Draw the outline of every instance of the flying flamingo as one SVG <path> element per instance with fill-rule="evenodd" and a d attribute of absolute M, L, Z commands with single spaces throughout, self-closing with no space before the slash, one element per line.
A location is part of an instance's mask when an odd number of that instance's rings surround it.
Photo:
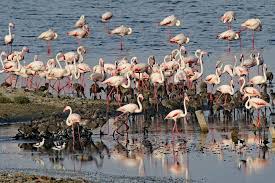
<path fill-rule="evenodd" d="M 78 133 L 79 143 L 81 143 L 80 138 L 79 124 L 81 121 L 81 117 L 80 115 L 76 113 L 72 113 L 72 108 L 70 106 L 66 106 L 63 111 L 64 112 L 69 110 L 70 114 L 69 112 L 69 115 L 66 120 L 66 125 L 70 127 L 71 125 L 72 129 L 73 143 L 73 149 L 74 147 L 75 142 L 74 129 L 74 125 L 77 124 L 78 124 Z"/>
<path fill-rule="evenodd" d="M 87 24 L 82 27 L 80 28 L 77 28 L 68 32 L 67 33 L 68 36 L 71 36 L 77 39 L 78 44 L 80 45 L 80 39 L 85 38 L 86 38 L 90 35 L 89 34 L 90 31 L 88 26 Z"/>
<path fill-rule="evenodd" d="M 255 76 L 249 80 L 249 83 L 255 85 L 259 85 L 265 83 L 267 80 L 266 71 L 267 67 L 265 63 L 263 66 L 263 76 L 261 75 Z"/>
<path fill-rule="evenodd" d="M 101 17 L 101 22 L 105 23 L 104 24 L 104 27 L 107 33 L 109 31 L 108 28 L 109 27 L 105 25 L 111 20 L 113 16 L 112 12 L 108 11 L 104 13 L 103 13 Z"/>
<path fill-rule="evenodd" d="M 244 95 L 243 98 L 246 98 L 247 96 L 252 97 L 261 97 L 261 94 L 260 93 L 256 88 L 252 87 L 244 87 L 245 85 L 245 79 L 244 77 L 240 77 L 239 81 L 241 85 L 240 91 L 242 95 L 243 94 Z"/>
<path fill-rule="evenodd" d="M 171 44 L 172 43 L 175 43 L 179 45 L 180 48 L 183 44 L 188 44 L 190 40 L 189 37 L 186 36 L 182 33 L 179 34 L 170 39 Z"/>
<path fill-rule="evenodd" d="M 252 97 L 252 99 L 249 95 L 248 98 L 248 99 L 245 104 L 246 109 L 251 109 L 252 107 L 256 109 L 257 111 L 258 109 L 258 115 L 257 126 L 259 129 L 260 125 L 260 112 L 259 110 L 264 107 L 269 107 L 270 105 L 269 103 L 264 100 L 260 98 Z"/>
<path fill-rule="evenodd" d="M 14 40 L 15 35 L 11 33 L 11 29 L 15 27 L 15 24 L 10 22 L 8 25 L 9 33 L 10 34 L 6 35 L 5 34 L 4 41 L 6 45 L 10 45 L 10 52 L 12 52 L 12 44 Z"/>
<path fill-rule="evenodd" d="M 121 50 L 123 49 L 123 45 L 122 38 L 126 35 L 131 35 L 133 31 L 132 32 L 132 28 L 122 25 L 118 27 L 117 27 L 111 31 L 110 30 L 110 34 L 113 34 L 111 35 L 115 34 L 120 36 L 121 38 L 120 46 Z"/>
<path fill-rule="evenodd" d="M 57 39 L 58 35 L 57 33 L 52 30 L 54 29 L 49 29 L 49 30 L 42 33 L 38 36 L 38 39 L 43 39 L 41 40 L 47 41 L 48 47 L 47 52 L 49 56 L 51 53 L 51 46 L 50 42 Z"/>
<path fill-rule="evenodd" d="M 262 24 L 260 20 L 261 19 L 253 18 L 251 19 L 249 19 L 245 21 L 245 22 L 241 24 L 241 28 L 245 29 L 243 30 L 248 29 L 252 31 L 252 48 L 255 49 L 255 43 L 254 32 L 256 31 L 258 32 L 262 30 Z M 241 31 L 243 31 L 242 29 Z"/>
<path fill-rule="evenodd" d="M 189 101 L 189 99 L 187 95 L 185 95 L 184 100 L 184 111 L 180 110 L 182 109 L 177 109 L 170 112 L 165 118 L 166 119 L 170 119 L 174 120 L 174 126 L 172 130 L 172 132 L 173 134 L 175 130 L 176 130 L 178 134 L 177 123 L 177 119 L 181 118 L 186 117 L 187 114 L 186 101 Z"/>
<path fill-rule="evenodd" d="M 138 105 L 133 103 L 127 104 L 118 108 L 117 111 L 121 112 L 123 113 L 116 118 L 117 119 L 122 115 L 126 114 L 127 113 L 134 114 L 141 113 L 143 108 L 142 107 L 141 101 L 144 99 L 142 94 L 138 94 L 137 99 L 137 101 Z M 127 123 L 123 123 L 125 124 L 127 129 L 125 130 L 128 132 L 129 127 Z M 116 131 L 118 134 L 118 129 L 121 127 L 118 127 L 113 133 L 113 137 Z"/>
<path fill-rule="evenodd" d="M 232 24 L 233 20 L 236 20 L 236 15 L 234 11 L 229 11 L 225 12 L 223 16 L 220 17 L 220 19 L 222 22 L 227 24 L 228 28 L 228 30 L 231 29 L 231 22 Z"/>
<path fill-rule="evenodd" d="M 79 19 L 80 20 L 77 20 L 74 26 L 76 28 L 81 28 L 88 23 L 86 23 L 85 15 L 81 15 Z"/>
<path fill-rule="evenodd" d="M 218 98 L 217 97 L 217 101 L 221 96 L 222 95 L 224 94 L 228 94 L 232 95 L 234 94 L 233 81 L 234 80 L 231 80 L 229 85 L 222 85 L 217 88 L 217 91 L 221 92 L 221 94 Z M 226 105 L 227 95 L 225 97 L 225 103 Z"/>
<path fill-rule="evenodd" d="M 240 34 L 230 29 L 226 31 L 221 33 L 217 36 L 217 39 L 223 40 L 227 40 L 228 42 L 228 52 L 230 52 L 230 41 L 232 41 L 240 39 Z"/>

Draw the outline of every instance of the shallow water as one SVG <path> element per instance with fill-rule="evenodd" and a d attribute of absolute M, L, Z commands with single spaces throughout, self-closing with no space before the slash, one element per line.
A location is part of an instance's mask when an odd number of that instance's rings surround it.
<path fill-rule="evenodd" d="M 270 181 L 275 178 L 273 173 L 275 158 L 275 143 L 269 143 L 265 149 L 259 146 L 260 141 L 263 137 L 267 138 L 271 141 L 268 131 L 263 134 L 255 136 L 251 130 L 251 125 L 239 120 L 234 123 L 230 122 L 215 122 L 210 124 L 211 131 L 207 134 L 203 134 L 199 133 L 197 125 L 190 122 L 180 121 L 178 125 L 180 132 L 179 134 L 171 134 L 172 122 L 163 122 L 161 117 L 153 120 L 150 129 L 154 129 L 154 132 L 150 132 L 148 136 L 145 136 L 141 133 L 144 122 L 140 120 L 134 123 L 130 123 L 131 129 L 136 129 L 135 133 L 131 132 L 129 135 L 129 143 L 126 145 L 125 137 L 120 137 L 116 141 L 110 136 L 104 136 L 101 140 L 94 134 L 91 144 L 85 147 L 83 151 L 72 151 L 72 144 L 67 144 L 64 150 L 60 151 L 56 151 L 42 147 L 38 149 L 33 147 L 34 142 L 18 141 L 12 140 L 11 137 L 17 133 L 18 125 L 2 126 L 0 129 L 0 169 L 13 170 L 35 170 L 39 172 L 46 173 L 55 170 L 59 172 L 74 172 L 103 173 L 109 175 L 113 175 L 129 177 L 134 176 L 166 177 L 183 178 L 187 182 L 255 182 L 262 180 Z M 240 137 L 245 140 L 245 146 L 233 146 L 231 139 L 231 129 L 237 124 L 240 129 Z"/>

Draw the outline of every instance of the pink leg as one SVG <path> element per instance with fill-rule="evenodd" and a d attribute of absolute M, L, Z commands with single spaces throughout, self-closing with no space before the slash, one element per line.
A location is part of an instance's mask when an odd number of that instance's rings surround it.
<path fill-rule="evenodd" d="M 255 41 L 254 38 L 255 40 L 254 35 L 254 31 L 252 31 L 252 47 L 254 51 L 255 47 Z"/>
<path fill-rule="evenodd" d="M 50 41 L 47 41 L 48 47 L 47 52 L 49 57 L 51 54 L 51 45 Z"/>
<path fill-rule="evenodd" d="M 123 50 L 123 43 L 122 38 L 121 36 L 120 43 L 120 49 Z"/>
<path fill-rule="evenodd" d="M 73 142 L 73 149 L 74 151 L 75 140 L 74 131 L 74 127 L 72 125 L 72 130 Z"/>

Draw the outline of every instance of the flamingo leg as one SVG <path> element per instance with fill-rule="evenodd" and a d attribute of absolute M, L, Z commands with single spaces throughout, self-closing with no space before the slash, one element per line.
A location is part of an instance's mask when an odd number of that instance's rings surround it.
<path fill-rule="evenodd" d="M 252 48 L 254 51 L 255 47 L 255 36 L 254 38 L 255 34 L 254 36 L 254 31 L 252 31 Z"/>
<path fill-rule="evenodd" d="M 51 45 L 50 41 L 47 41 L 48 48 L 47 49 L 48 56 L 52 55 L 51 54 Z"/>
<path fill-rule="evenodd" d="M 74 151 L 75 139 L 74 132 L 74 128 L 72 124 L 72 130 L 73 142 L 73 149 Z"/>
<path fill-rule="evenodd" d="M 120 50 L 123 50 L 123 42 L 122 37 L 121 35 L 120 44 Z"/>
<path fill-rule="evenodd" d="M 261 124 L 259 123 L 261 123 L 260 120 L 260 112 L 258 108 L 258 113 L 257 122 L 257 126 L 259 129 Z"/>
<path fill-rule="evenodd" d="M 78 126 L 78 138 L 81 149 L 82 149 L 81 140 L 80 134 L 79 125 Z"/>

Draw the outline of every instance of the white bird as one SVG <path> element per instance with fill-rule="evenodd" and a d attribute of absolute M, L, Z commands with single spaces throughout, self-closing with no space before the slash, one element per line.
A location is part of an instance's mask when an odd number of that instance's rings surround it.
<path fill-rule="evenodd" d="M 86 22 L 85 15 L 81 15 L 79 19 L 80 20 L 77 20 L 74 26 L 76 28 L 82 28 L 85 24 L 86 26 Z"/>
<path fill-rule="evenodd" d="M 131 35 L 133 31 L 131 27 L 127 27 L 127 26 L 122 25 L 118 27 L 117 27 L 110 31 L 110 34 L 114 35 L 115 34 L 120 36 L 121 38 L 120 46 L 121 50 L 123 49 L 122 44 L 122 38 L 127 35 Z"/>
<path fill-rule="evenodd" d="M 101 21 L 104 23 L 108 22 L 110 19 L 111 21 L 111 19 L 113 16 L 112 12 L 108 11 L 104 13 L 103 13 L 101 17 Z"/>
<path fill-rule="evenodd" d="M 255 39 L 254 32 L 256 31 L 258 32 L 262 30 L 262 24 L 260 20 L 261 19 L 253 18 L 251 19 L 246 20 L 243 24 L 242 22 L 241 26 L 242 28 L 251 30 L 252 32 L 252 47 L 254 50 L 255 46 Z"/>
<path fill-rule="evenodd" d="M 179 45 L 179 46 L 183 46 L 181 45 L 189 43 L 190 40 L 189 37 L 186 36 L 182 33 L 179 34 L 170 39 L 171 44 L 172 43 L 175 43 Z"/>
<path fill-rule="evenodd" d="M 66 142 L 65 142 L 61 145 L 59 145 L 54 142 L 55 146 L 52 147 L 53 150 L 60 151 L 64 149 L 65 149 L 66 145 Z"/>
<path fill-rule="evenodd" d="M 234 11 L 229 11 L 225 12 L 223 16 L 221 16 L 220 20 L 224 23 L 228 24 L 228 29 L 231 29 L 231 24 L 233 20 L 236 20 L 236 15 Z"/>
<path fill-rule="evenodd" d="M 175 15 L 171 15 L 163 19 L 160 23 L 161 26 L 180 26 L 181 24 L 180 20 L 177 19 Z"/>
<path fill-rule="evenodd" d="M 51 47 L 50 42 L 57 39 L 58 38 L 58 34 L 57 33 L 52 30 L 54 29 L 50 29 L 42 33 L 38 36 L 38 39 L 43 39 L 41 40 L 47 41 L 48 45 L 48 55 L 52 54 L 51 53 Z"/>
<path fill-rule="evenodd" d="M 189 99 L 187 95 L 185 95 L 184 100 L 184 113 L 181 109 L 177 109 L 170 112 L 165 118 L 166 119 L 170 119 L 174 120 L 174 126 L 172 132 L 174 132 L 176 128 L 176 132 L 177 130 L 177 119 L 185 117 L 187 114 L 186 101 L 189 101 Z"/>
<path fill-rule="evenodd" d="M 255 76 L 249 80 L 249 83 L 255 85 L 257 85 L 265 83 L 267 80 L 266 71 L 267 67 L 265 63 L 263 66 L 263 76 L 261 75 Z"/>
<path fill-rule="evenodd" d="M 10 45 L 11 50 L 9 51 L 12 52 L 12 44 L 14 40 L 15 35 L 11 33 L 11 29 L 15 27 L 14 23 L 11 23 L 11 21 L 8 25 L 9 33 L 10 34 L 6 35 L 5 34 L 4 41 L 6 45 Z"/>

